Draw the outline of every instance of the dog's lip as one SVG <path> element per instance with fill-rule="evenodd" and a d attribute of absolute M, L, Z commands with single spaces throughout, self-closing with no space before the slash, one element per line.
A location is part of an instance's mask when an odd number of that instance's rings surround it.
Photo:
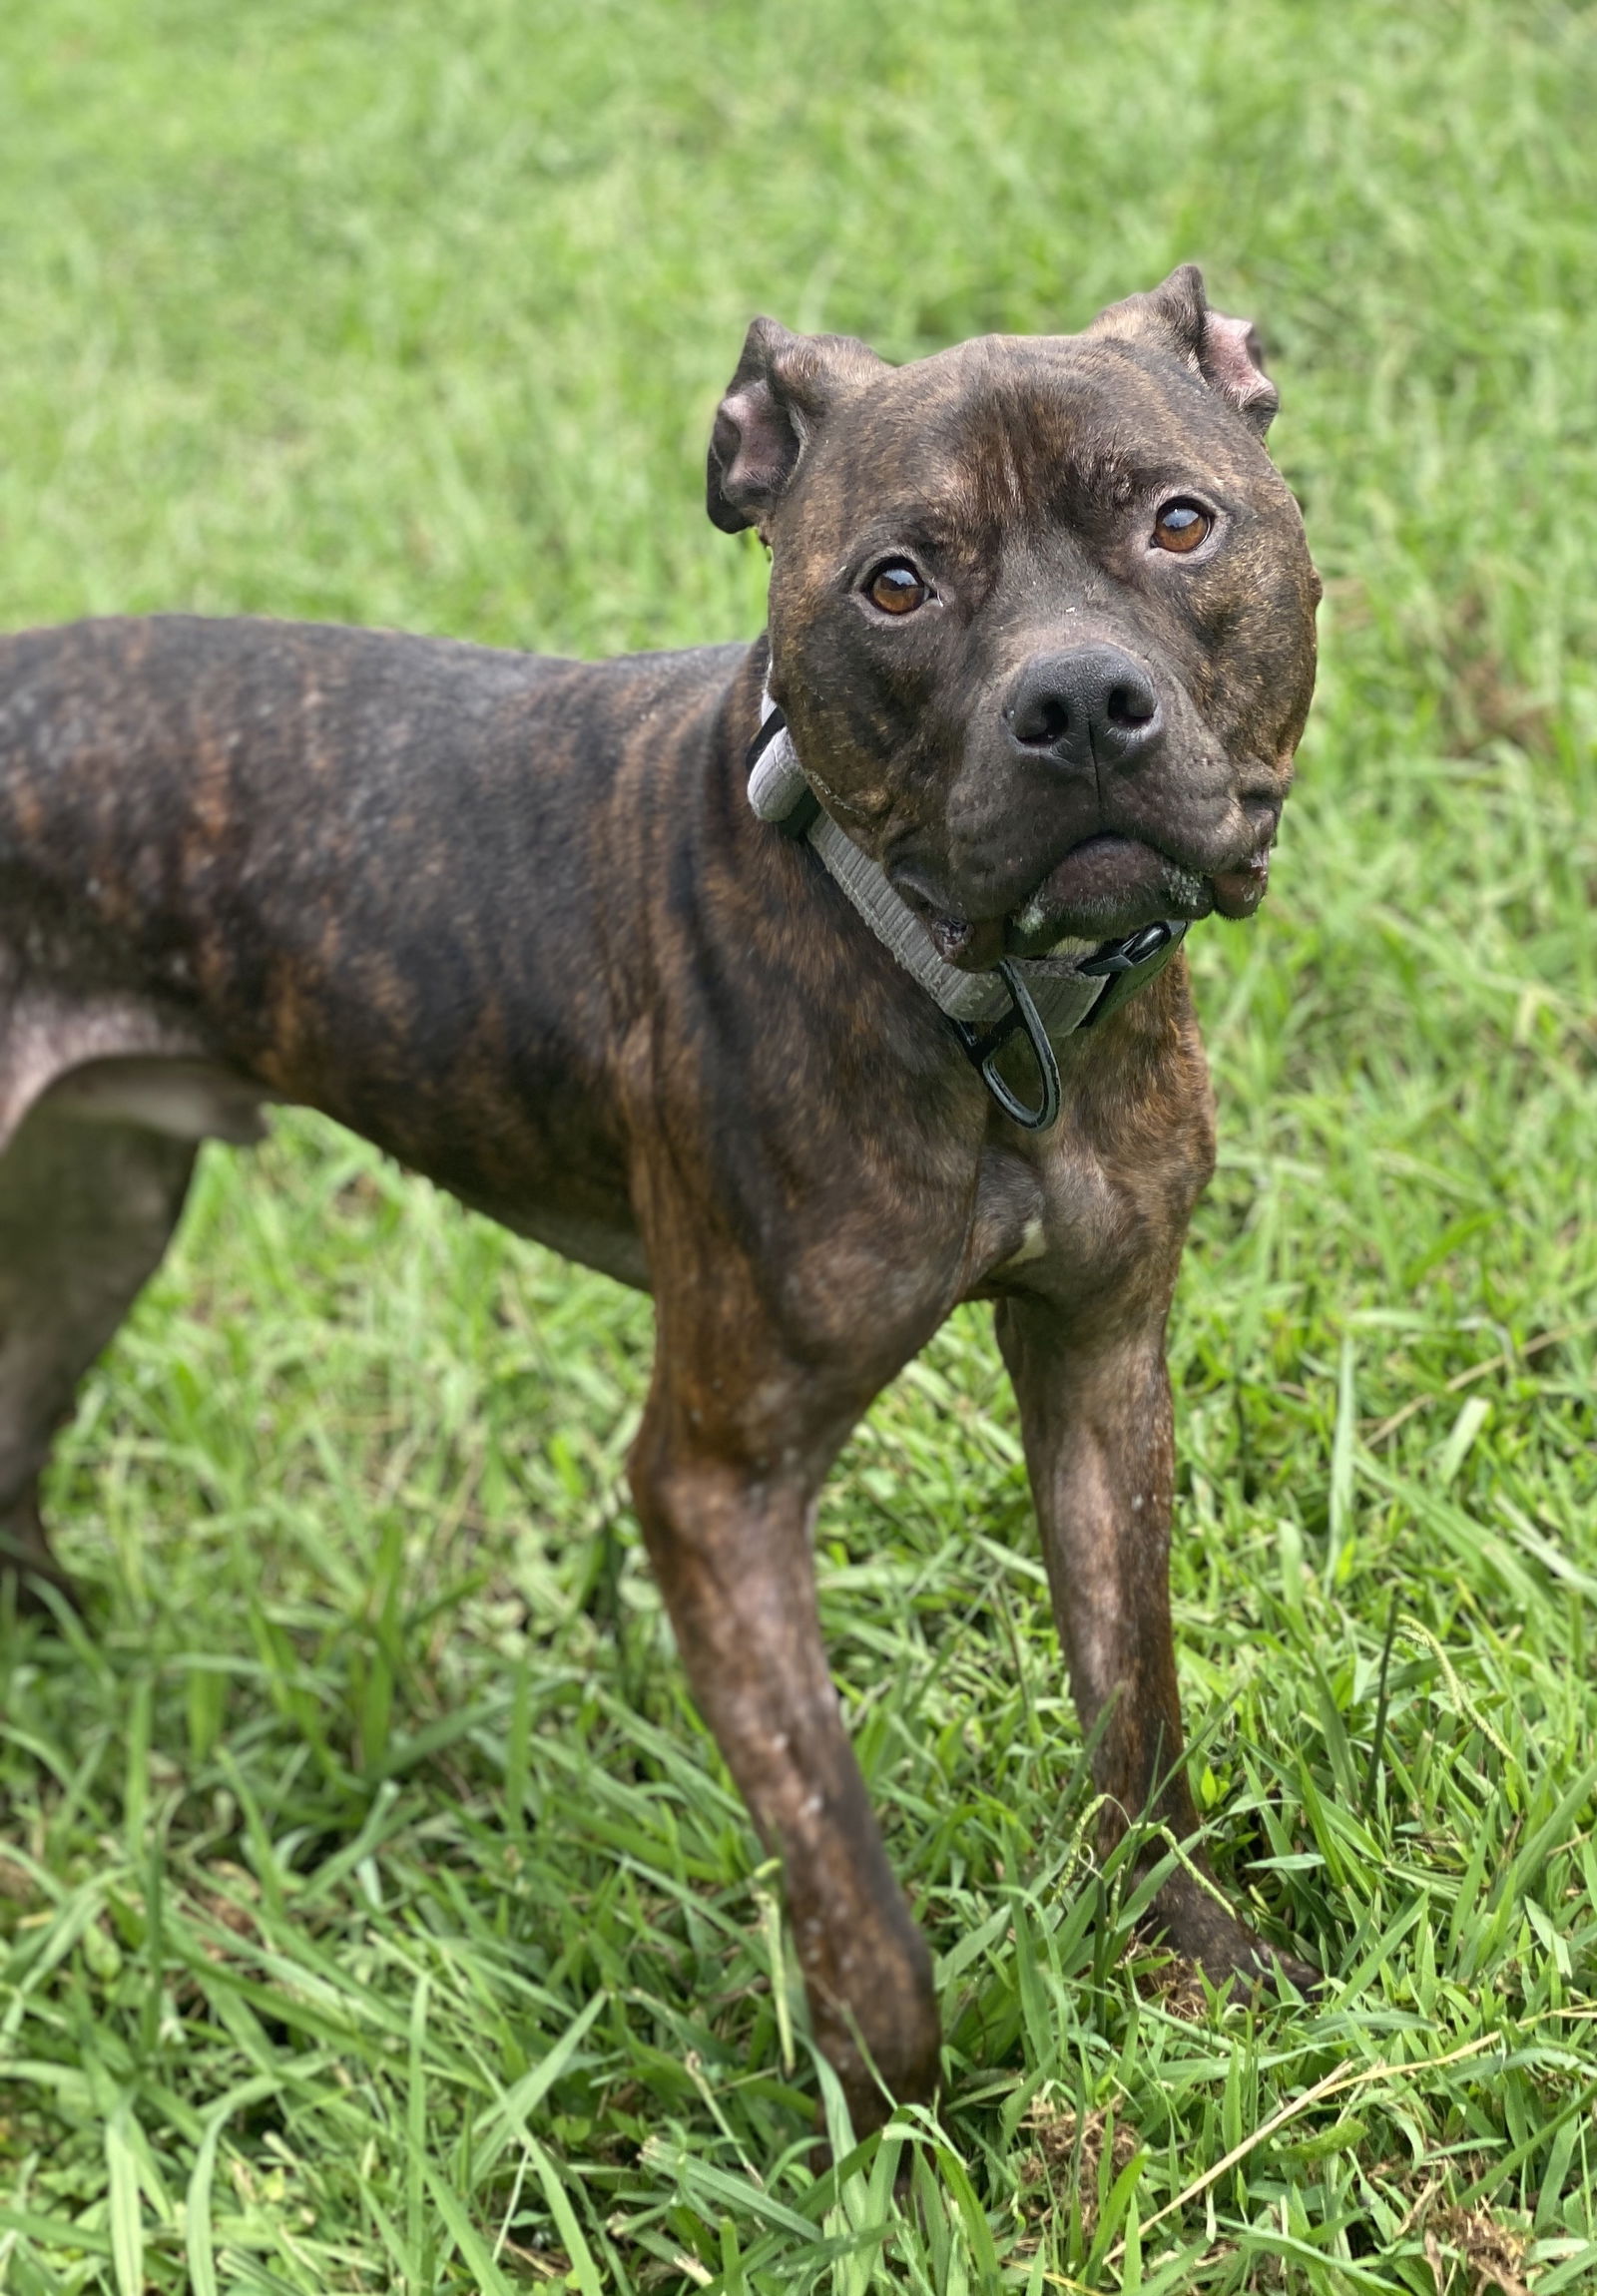
<path fill-rule="evenodd" d="M 1255 913 L 1268 889 L 1270 851 L 1279 821 L 1280 801 L 1273 797 L 1245 800 L 1253 848 L 1210 868 L 1125 831 L 1103 830 L 1083 838 L 1057 859 L 1024 900 L 1003 913 L 972 916 L 959 913 L 929 876 L 912 867 L 891 870 L 894 885 L 920 918 L 940 957 L 961 971 L 989 971 L 1003 956 L 1038 957 L 1071 939 L 1095 943 L 1121 936 L 1157 919 L 1180 916 L 1192 922 L 1214 912 L 1236 920 Z"/>
<path fill-rule="evenodd" d="M 1037 957 L 1072 938 L 1094 944 L 1174 914 L 1196 919 L 1216 905 L 1204 880 L 1148 842 L 1117 832 L 1100 832 L 1081 840 L 1059 858 L 1022 904 L 1003 912 L 971 917 L 957 912 L 930 880 L 912 867 L 892 871 L 894 886 L 919 917 L 940 957 L 958 970 L 989 971 L 1005 956 Z"/>
<path fill-rule="evenodd" d="M 1255 914 L 1268 888 L 1271 850 L 1279 827 L 1281 808 L 1279 795 L 1246 795 L 1243 801 L 1253 823 L 1255 840 L 1253 851 L 1232 866 L 1211 871 L 1209 877 L 1216 910 L 1227 919 L 1241 919 Z"/>
<path fill-rule="evenodd" d="M 1082 839 L 1057 861 L 1026 900 L 1006 917 L 1005 953 L 1028 957 L 1044 955 L 1065 939 L 1096 941 L 1120 937 L 1158 919 L 1180 916 L 1192 920 L 1207 914 L 1215 904 L 1207 878 L 1146 840 L 1110 830 Z"/>
<path fill-rule="evenodd" d="M 979 972 L 991 970 L 1006 953 L 1008 920 L 1002 916 L 970 920 L 943 913 L 935 913 L 922 918 L 935 949 L 943 961 L 963 971 Z"/>
<path fill-rule="evenodd" d="M 1214 873 L 1209 880 L 1213 892 L 1215 909 L 1224 917 L 1235 920 L 1250 917 L 1257 911 L 1269 887 L 1270 849 L 1266 844 L 1239 869 Z"/>
<path fill-rule="evenodd" d="M 894 889 L 920 920 L 942 961 L 966 971 L 990 971 L 1005 953 L 1005 918 L 1002 914 L 975 919 L 957 913 L 947 901 L 940 888 L 926 871 L 910 861 L 888 864 L 887 875 Z"/>
<path fill-rule="evenodd" d="M 1193 922 L 1215 911 L 1231 920 L 1249 917 L 1258 909 L 1268 887 L 1270 853 L 1280 821 L 1280 798 L 1248 793 L 1242 800 L 1248 824 L 1243 845 L 1214 863 L 1125 832 L 1101 832 L 1080 841 L 1056 862 L 1025 902 L 1009 913 L 1006 951 L 1013 955 L 1041 955 L 1064 938 L 1116 938 L 1158 918 L 1181 917 Z"/>

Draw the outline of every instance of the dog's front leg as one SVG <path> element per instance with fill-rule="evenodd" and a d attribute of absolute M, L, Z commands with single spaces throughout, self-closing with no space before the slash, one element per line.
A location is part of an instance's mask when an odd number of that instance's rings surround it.
<path fill-rule="evenodd" d="M 662 1365 L 630 1467 L 637 1508 L 695 1695 L 768 1846 L 783 1858 L 790 1914 L 816 2041 L 840 2076 L 858 2132 L 880 2123 L 888 2109 L 878 2079 L 898 2099 L 928 2099 L 938 2073 L 939 2030 L 929 1957 L 889 1866 L 830 1680 L 818 1625 L 809 1537 L 820 1459 L 793 1439 L 765 1451 L 707 1385 L 695 1394 Z M 729 1366 L 713 1388 L 743 1385 Z"/>
<path fill-rule="evenodd" d="M 1193 1842 L 1199 1828 L 1186 1771 L 1170 1612 L 1169 1560 L 1174 1457 L 1171 1398 L 1163 1347 L 1164 1311 L 1100 1337 L 1040 1297 L 1006 1299 L 998 1310 L 998 1335 L 1020 1407 L 1024 1445 L 1042 1536 L 1054 1610 L 1083 1727 L 1099 1731 L 1093 1774 L 1105 1801 L 1103 1846 L 1107 1848 L 1133 1819 L 1147 1813 L 1185 1847 L 1191 1870 L 1178 1870 L 1158 1894 L 1157 1915 L 1171 1943 L 1219 1984 L 1284 1968 L 1300 1984 L 1313 1983 L 1315 1972 L 1274 1953 L 1228 1911 L 1209 1878 L 1208 1860 Z"/>

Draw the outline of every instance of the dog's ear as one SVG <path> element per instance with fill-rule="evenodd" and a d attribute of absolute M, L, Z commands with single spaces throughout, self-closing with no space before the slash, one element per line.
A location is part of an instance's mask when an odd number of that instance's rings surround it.
<path fill-rule="evenodd" d="M 1094 321 L 1089 333 L 1134 340 L 1155 328 L 1174 338 L 1181 351 L 1214 391 L 1239 411 L 1263 439 L 1279 406 L 1279 393 L 1262 366 L 1263 352 L 1252 321 L 1228 316 L 1208 306 L 1201 269 L 1191 262 L 1175 269 L 1160 286 L 1107 307 Z"/>
<path fill-rule="evenodd" d="M 790 485 L 808 440 L 837 394 L 881 371 L 884 362 L 853 337 L 796 335 L 772 319 L 762 316 L 751 324 L 739 364 L 716 415 L 708 456 L 707 503 L 710 519 L 725 532 L 736 533 L 754 525 L 764 534 L 768 517 Z"/>

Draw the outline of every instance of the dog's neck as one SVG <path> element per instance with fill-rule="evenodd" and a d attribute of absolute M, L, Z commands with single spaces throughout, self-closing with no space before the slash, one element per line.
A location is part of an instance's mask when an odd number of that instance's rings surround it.
<path fill-rule="evenodd" d="M 761 725 L 748 751 L 748 799 L 755 813 L 790 837 L 807 841 L 864 922 L 955 1026 L 967 1052 L 1005 1113 L 1028 1129 L 1045 1130 L 1058 1113 L 1059 1093 L 1054 1046 L 1093 1023 L 1162 968 L 1186 933 L 1186 920 L 1164 920 L 1114 942 L 1063 941 L 1044 957 L 1005 960 L 991 970 L 965 971 L 941 958 L 921 921 L 892 887 L 884 870 L 849 838 L 822 806 L 799 758 L 787 722 L 767 684 L 762 693 Z M 1042 1089 L 1040 1100 L 1030 1106 L 1020 1103 L 996 1073 L 996 1056 L 1017 1031 L 1029 1038 Z"/>

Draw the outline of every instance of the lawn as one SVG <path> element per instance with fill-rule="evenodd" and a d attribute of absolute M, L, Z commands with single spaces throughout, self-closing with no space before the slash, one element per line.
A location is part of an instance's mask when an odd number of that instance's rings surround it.
<path fill-rule="evenodd" d="M 823 1613 L 862 1764 L 940 1963 L 946 2096 L 816 2175 L 816 2076 L 776 1884 L 687 1696 L 631 1520 L 621 1466 L 648 1372 L 649 1303 L 488 1227 L 322 1123 L 291 1114 L 253 1157 L 210 1148 L 178 1247 L 87 1389 L 52 1481 L 60 1550 L 89 1590 L 88 1624 L 0 1620 L 0 2288 L 3 2292 L 767 2291 L 1571 2291 L 1597 2288 L 1597 14 L 1524 0 L 1196 0 L 776 7 L 757 0 L 51 0 L 0 18 L 0 627 L 157 607 L 343 619 L 586 654 L 756 633 L 764 562 L 703 517 L 703 441 L 752 312 L 862 334 L 896 358 L 984 329 L 1066 328 L 1195 255 L 1220 306 L 1258 314 L 1286 402 L 1274 438 L 1327 579 L 1322 687 L 1265 911 L 1189 942 L 1221 1103 L 1222 1151 L 1177 1301 L 1178 1636 L 1200 1802 L 1228 1888 L 1331 1981 L 1309 2009 L 1221 2009 L 1135 1934 L 1135 1896 L 1091 1861 L 1092 1801 L 1053 1634 L 1011 1407 L 985 1317 L 962 1312 L 871 1413 L 830 1484 L 819 1531 Z"/>

